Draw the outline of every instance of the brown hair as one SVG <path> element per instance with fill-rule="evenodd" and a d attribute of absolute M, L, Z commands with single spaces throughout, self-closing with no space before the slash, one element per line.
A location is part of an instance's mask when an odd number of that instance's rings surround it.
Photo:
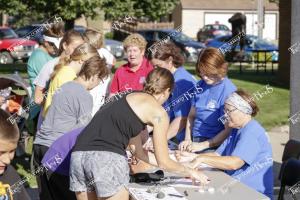
<path fill-rule="evenodd" d="M 63 37 L 65 31 L 64 30 L 64 25 L 65 25 L 63 21 L 59 21 L 61 22 L 52 22 L 49 28 L 47 25 L 48 25 L 50 24 L 45 24 L 46 28 L 46 30 L 44 30 L 43 35 L 45 35 L 51 37 L 55 37 L 60 38 L 58 37 Z"/>
<path fill-rule="evenodd" d="M 74 30 L 70 30 L 66 32 L 63 37 L 60 43 L 60 45 L 58 53 L 59 57 L 60 56 L 64 50 L 63 44 L 69 45 L 73 43 L 74 41 L 79 40 L 84 40 L 83 36 L 78 32 Z"/>
<path fill-rule="evenodd" d="M 157 48 L 152 56 L 152 58 L 153 58 L 165 61 L 170 57 L 174 58 L 173 59 L 173 63 L 174 67 L 178 68 L 178 67 L 182 66 L 184 62 L 184 58 L 182 54 L 181 55 L 181 51 L 174 43 L 170 42 L 166 42 L 168 43 L 164 43 L 161 45 L 157 46 L 157 42 L 153 45 L 158 47 Z"/>
<path fill-rule="evenodd" d="M 5 111 L 1 109 L 0 110 L 0 140 L 4 140 L 15 141 L 17 142 L 19 138 L 19 130 L 17 125 L 15 121 L 13 122 L 15 123 L 10 122 L 9 117 L 10 119 L 11 115 Z"/>
<path fill-rule="evenodd" d="M 200 52 L 196 65 L 196 72 L 199 77 L 204 74 L 208 76 L 215 76 L 219 78 L 222 78 L 226 76 L 228 71 L 228 64 L 225 59 L 223 55 L 217 48 L 209 47 L 204 49 Z"/>
<path fill-rule="evenodd" d="M 86 30 L 84 34 L 85 41 L 90 43 L 92 45 L 97 49 L 101 49 L 99 48 L 103 47 L 103 34 L 99 31 L 92 29 L 91 30 L 90 28 Z"/>
<path fill-rule="evenodd" d="M 137 46 L 141 51 L 145 50 L 147 43 L 144 37 L 141 35 L 137 33 L 133 33 L 135 34 L 132 34 L 126 37 L 124 41 L 123 40 L 123 44 L 125 51 L 126 51 L 129 46 Z"/>
<path fill-rule="evenodd" d="M 53 72 L 51 75 L 51 79 L 53 79 L 58 72 L 63 66 L 67 65 L 72 61 L 77 61 L 81 60 L 85 61 L 94 56 L 95 56 L 99 55 L 96 48 L 91 45 L 92 44 L 86 43 L 82 43 L 84 44 L 79 45 L 70 56 L 66 56 L 62 58 L 60 58 L 59 62 L 55 67 Z"/>
<path fill-rule="evenodd" d="M 155 94 L 159 94 L 169 88 L 171 92 L 174 86 L 174 78 L 172 74 L 169 70 L 162 68 L 158 67 L 158 68 L 153 69 L 148 75 L 144 84 L 144 91 L 152 95 Z"/>
<path fill-rule="evenodd" d="M 99 79 L 103 80 L 103 79 L 109 75 L 109 71 L 106 65 L 105 59 L 100 58 L 99 54 L 98 56 L 94 56 L 90 58 L 84 62 L 80 71 L 78 75 L 86 79 L 87 80 L 91 78 L 94 75 L 98 74 Z"/>
<path fill-rule="evenodd" d="M 247 101 L 252 108 L 253 111 L 251 115 L 253 117 L 255 117 L 259 111 L 259 109 L 255 101 L 254 102 L 254 97 L 253 97 L 248 93 L 242 89 L 239 89 L 235 92 L 240 96 L 246 101 Z"/>

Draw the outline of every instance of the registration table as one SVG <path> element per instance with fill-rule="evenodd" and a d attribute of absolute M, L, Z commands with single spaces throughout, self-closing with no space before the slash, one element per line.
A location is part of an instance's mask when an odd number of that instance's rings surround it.
<path fill-rule="evenodd" d="M 155 193 L 144 192 L 143 194 L 136 191 L 144 189 L 144 191 L 149 190 L 149 188 L 158 187 L 164 193 L 164 197 L 160 199 L 171 200 L 181 200 L 185 199 L 190 200 L 250 200 L 268 200 L 268 197 L 260 193 L 229 176 L 225 173 L 218 170 L 214 170 L 210 168 L 204 168 L 203 171 L 210 179 L 210 183 L 204 187 L 198 186 L 194 186 L 190 184 L 185 185 L 183 184 L 176 186 L 176 184 L 171 187 L 167 184 L 162 183 L 157 186 L 153 183 L 149 184 L 132 183 L 129 186 L 129 190 L 131 199 L 136 200 L 146 200 L 159 199 Z M 175 177 L 171 174 L 165 173 L 165 177 Z M 173 190 L 164 190 L 164 188 L 168 188 Z"/>

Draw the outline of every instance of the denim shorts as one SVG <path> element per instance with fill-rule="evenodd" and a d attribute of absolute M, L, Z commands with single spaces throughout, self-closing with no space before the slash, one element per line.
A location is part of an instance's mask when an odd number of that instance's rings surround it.
<path fill-rule="evenodd" d="M 124 187 L 127 188 L 129 181 L 129 169 L 128 162 L 126 157 L 116 153 L 105 151 L 79 151 L 77 152 L 73 152 L 71 156 L 70 177 L 70 190 L 76 192 L 86 192 L 95 191 L 98 198 L 99 197 L 109 197 L 114 195 L 118 192 Z"/>

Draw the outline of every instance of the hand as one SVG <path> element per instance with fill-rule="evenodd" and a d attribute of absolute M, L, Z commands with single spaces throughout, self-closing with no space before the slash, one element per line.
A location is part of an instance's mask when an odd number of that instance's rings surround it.
<path fill-rule="evenodd" d="M 203 163 L 203 159 L 201 158 L 203 158 L 200 154 L 199 156 L 193 159 L 189 164 L 190 167 L 194 169 L 195 168 L 196 168 L 201 164 Z"/>
<path fill-rule="evenodd" d="M 5 102 L 5 98 L 1 96 L 0 97 L 0 106 L 2 106 Z"/>
<path fill-rule="evenodd" d="M 200 171 L 196 169 L 189 169 L 188 172 L 189 170 L 190 178 L 194 179 L 193 180 L 194 183 L 196 181 L 194 180 L 200 181 L 200 184 L 204 184 L 205 185 L 209 183 L 210 181 L 206 175 Z"/>
<path fill-rule="evenodd" d="M 192 146 L 192 141 L 190 140 L 185 140 L 183 141 L 179 144 L 178 149 L 181 151 L 189 151 L 189 152 L 193 149 L 191 148 Z"/>
<path fill-rule="evenodd" d="M 197 154 L 185 151 L 175 151 L 175 156 L 178 162 L 184 162 L 191 161 L 197 157 Z"/>
<path fill-rule="evenodd" d="M 150 136 L 143 146 L 143 150 L 144 149 L 148 151 L 154 152 L 154 150 L 153 141 L 151 137 Z"/>

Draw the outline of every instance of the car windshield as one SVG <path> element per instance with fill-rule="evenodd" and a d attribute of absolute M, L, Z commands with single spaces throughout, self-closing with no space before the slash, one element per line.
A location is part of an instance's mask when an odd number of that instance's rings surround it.
<path fill-rule="evenodd" d="M 176 31 L 172 32 L 171 34 L 171 32 L 167 35 L 171 36 L 171 38 L 177 42 L 188 42 L 192 40 L 191 38 L 180 32 L 175 32 Z"/>
<path fill-rule="evenodd" d="M 18 38 L 17 34 L 11 29 L 0 29 L 0 39 L 11 39 Z"/>

